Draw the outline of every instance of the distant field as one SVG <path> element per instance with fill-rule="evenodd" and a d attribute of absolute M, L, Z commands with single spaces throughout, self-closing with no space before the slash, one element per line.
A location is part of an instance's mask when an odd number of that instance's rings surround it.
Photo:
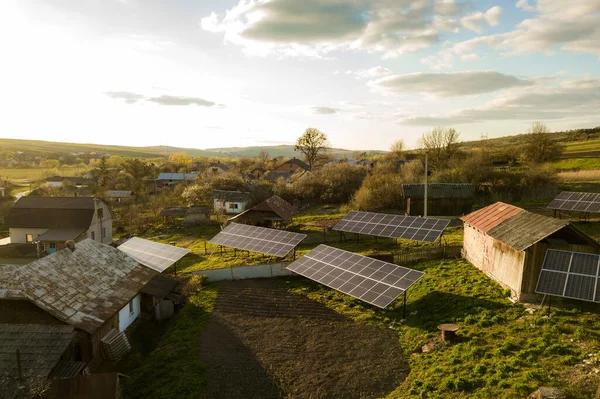
<path fill-rule="evenodd" d="M 104 154 L 108 153 L 112 155 L 117 155 L 131 157 L 154 158 L 158 157 L 162 155 L 159 151 L 153 149 L 142 147 L 133 147 L 110 145 L 88 144 L 57 142 L 34 140 L 0 139 L 0 148 L 7 151 L 21 151 L 29 153 L 34 153 L 42 155 L 47 154 L 59 153 L 82 152 L 86 153 L 95 152 L 99 154 Z"/>
<path fill-rule="evenodd" d="M 580 171 L 575 171 L 559 172 L 558 177 L 561 182 L 569 183 L 574 182 L 600 182 L 600 170 L 582 170 Z"/>
<path fill-rule="evenodd" d="M 0 168 L 0 180 L 8 179 L 12 181 L 17 180 L 30 180 L 34 181 L 43 179 L 54 175 L 55 174 L 46 169 L 36 168 Z M 74 168 L 60 168 L 58 173 L 62 176 L 76 176 L 78 171 L 80 174 L 85 173 L 86 170 L 80 168 L 77 170 Z"/>
<path fill-rule="evenodd" d="M 569 142 L 565 143 L 565 147 L 564 152 L 566 154 L 572 154 L 590 152 L 595 152 L 600 151 L 600 139 L 592 139 L 592 140 Z"/>
<path fill-rule="evenodd" d="M 595 157 L 591 158 L 576 158 L 560 159 L 553 162 L 553 166 L 558 169 L 565 170 L 580 169 L 584 170 L 595 169 L 600 169 L 600 157 Z"/>

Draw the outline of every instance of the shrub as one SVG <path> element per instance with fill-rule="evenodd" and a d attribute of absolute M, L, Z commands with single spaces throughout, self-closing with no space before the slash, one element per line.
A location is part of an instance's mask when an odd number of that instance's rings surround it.
<path fill-rule="evenodd" d="M 203 275 L 195 275 L 188 280 L 184 286 L 182 292 L 184 296 L 189 297 L 197 293 L 200 289 L 207 279 L 207 276 Z"/>

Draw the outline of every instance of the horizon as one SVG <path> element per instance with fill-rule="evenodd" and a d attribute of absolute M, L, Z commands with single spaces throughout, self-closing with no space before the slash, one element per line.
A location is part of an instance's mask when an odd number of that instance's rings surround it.
<path fill-rule="evenodd" d="M 600 1 L 575 0 L 566 10 L 560 0 L 494 2 L 487 1 L 424 0 L 336 2 L 317 0 L 301 5 L 289 0 L 250 0 L 215 2 L 112 0 L 102 3 L 53 0 L 9 0 L 0 5 L 0 28 L 7 61 L 0 82 L 3 88 L 2 105 L 7 112 L 0 122 L 0 129 L 6 138 L 139 147 L 164 146 L 208 150 L 221 148 L 290 145 L 310 126 L 327 133 L 331 147 L 354 150 L 384 151 L 399 138 L 414 149 L 419 136 L 437 126 L 453 127 L 461 133 L 460 142 L 525 133 L 532 122 L 544 122 L 553 132 L 599 126 L 596 114 L 600 106 Z"/>

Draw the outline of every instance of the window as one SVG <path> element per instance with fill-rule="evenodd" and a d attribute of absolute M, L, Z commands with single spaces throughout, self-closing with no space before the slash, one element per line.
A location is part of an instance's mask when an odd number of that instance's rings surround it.
<path fill-rule="evenodd" d="M 31 234 L 26 234 L 26 242 L 28 243 L 32 243 L 33 241 L 33 235 Z"/>
<path fill-rule="evenodd" d="M 95 233 L 93 230 L 91 233 L 91 239 L 94 240 L 95 240 Z"/>
<path fill-rule="evenodd" d="M 229 205 L 229 209 L 238 209 L 238 204 L 236 203 L 230 203 Z"/>
<path fill-rule="evenodd" d="M 134 314 L 134 306 L 133 299 L 130 303 L 129 301 L 129 311 L 130 315 Z"/>
<path fill-rule="evenodd" d="M 103 227 L 101 233 L 102 238 L 104 239 L 106 236 L 106 228 Z"/>
<path fill-rule="evenodd" d="M 103 208 L 98 208 L 97 210 L 97 214 L 98 218 L 103 218 Z"/>
<path fill-rule="evenodd" d="M 49 245 L 49 249 L 56 249 L 56 243 L 54 242 L 50 242 Z"/>

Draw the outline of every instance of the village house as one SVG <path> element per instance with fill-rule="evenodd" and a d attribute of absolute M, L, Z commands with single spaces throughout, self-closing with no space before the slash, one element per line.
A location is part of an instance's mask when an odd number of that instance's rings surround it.
<path fill-rule="evenodd" d="M 264 176 L 267 171 L 263 168 L 262 167 L 259 167 L 255 168 L 247 174 L 248 179 L 253 180 L 257 180 Z"/>
<path fill-rule="evenodd" d="M 161 187 L 165 187 L 166 186 L 171 187 L 184 182 L 190 183 L 196 181 L 197 177 L 198 177 L 198 173 L 160 173 L 156 180 L 156 184 Z"/>
<path fill-rule="evenodd" d="M 105 193 L 104 198 L 115 203 L 130 203 L 134 201 L 134 193 L 130 190 L 107 190 Z"/>
<path fill-rule="evenodd" d="M 215 174 L 220 174 L 228 172 L 230 169 L 229 165 L 219 162 L 215 162 L 217 163 L 211 163 L 205 171 L 206 175 Z"/>
<path fill-rule="evenodd" d="M 474 196 L 474 188 L 472 184 L 445 183 L 431 183 L 427 185 L 428 192 L 427 211 L 428 216 L 451 216 L 464 215 L 472 212 Z M 403 184 L 403 195 L 406 202 L 406 214 L 412 216 L 420 216 L 424 215 L 424 184 Z"/>
<path fill-rule="evenodd" d="M 547 249 L 557 249 L 589 253 L 600 253 L 600 245 L 570 223 L 530 212 L 512 205 L 498 202 L 460 218 L 464 223 L 464 233 L 463 256 L 470 262 L 504 287 L 510 289 L 515 300 L 526 301 L 534 299 L 536 286 Z"/>
<path fill-rule="evenodd" d="M 289 180 L 294 174 L 303 175 L 310 171 L 310 166 L 306 163 L 297 158 L 293 158 L 284 162 L 278 166 L 274 169 L 265 174 L 265 178 L 270 181 L 275 182 L 280 179 Z"/>
<path fill-rule="evenodd" d="M 290 223 L 295 212 L 295 210 L 293 206 L 279 196 L 273 196 L 268 199 L 232 218 L 228 221 L 239 223 L 265 227 L 281 227 L 286 224 Z"/>
<path fill-rule="evenodd" d="M 53 253 L 65 247 L 66 241 L 80 241 L 86 238 L 109 245 L 112 241 L 112 213 L 106 202 L 98 198 L 90 197 L 43 197 L 23 196 L 16 201 L 5 218 L 5 224 L 9 229 L 11 244 L 39 243 L 39 250 L 48 253 Z"/>
<path fill-rule="evenodd" d="M 212 195 L 213 199 L 213 207 L 216 212 L 222 211 L 227 214 L 238 214 L 245 211 L 251 199 L 250 193 L 246 192 L 236 191 L 214 190 Z"/>

